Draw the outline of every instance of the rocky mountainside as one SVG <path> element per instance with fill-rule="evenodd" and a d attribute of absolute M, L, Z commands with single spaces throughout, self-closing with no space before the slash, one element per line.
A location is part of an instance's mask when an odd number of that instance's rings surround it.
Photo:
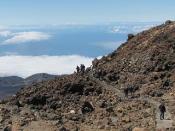
<path fill-rule="evenodd" d="M 175 131 L 175 105 L 174 101 L 175 97 L 175 87 L 174 89 L 175 76 L 175 22 L 167 21 L 166 23 L 142 32 L 136 35 L 128 34 L 128 41 L 124 43 L 115 51 L 99 60 L 98 59 L 94 59 L 92 68 L 87 68 L 85 72 L 81 72 L 63 76 L 55 79 L 33 84 L 32 85 L 22 89 L 14 96 L 8 99 L 1 101 L 0 109 L 0 125 L 1 129 L 8 129 L 29 131 L 80 131 L 95 131 L 99 130 L 122 131 L 151 131 L 160 130 Z M 167 110 L 165 116 L 165 120 L 160 120 L 159 117 L 160 113 L 158 108 L 161 102 L 165 103 Z"/>
<path fill-rule="evenodd" d="M 31 85 L 31 84 L 44 81 L 48 80 L 53 79 L 58 76 L 43 73 L 38 73 L 40 74 L 35 74 L 27 78 L 24 78 L 26 79 L 17 76 L 1 77 L 0 78 L 0 99 L 1 99 L 7 96 L 15 94 L 20 88 Z"/>
<path fill-rule="evenodd" d="M 153 28 L 147 31 L 142 32 L 132 37 L 115 51 L 99 60 L 95 60 L 93 63 L 95 64 L 95 70 L 97 70 L 97 76 L 99 75 L 104 80 L 114 85 L 119 89 L 128 85 L 135 87 L 136 94 L 145 95 L 149 95 L 153 97 L 156 96 L 161 96 L 165 93 L 169 91 L 174 86 L 175 68 L 175 33 L 175 22 L 166 22 L 168 23 Z"/>

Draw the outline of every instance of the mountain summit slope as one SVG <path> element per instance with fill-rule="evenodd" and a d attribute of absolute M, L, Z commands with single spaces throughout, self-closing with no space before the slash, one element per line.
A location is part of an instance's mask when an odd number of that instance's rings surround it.
<path fill-rule="evenodd" d="M 122 130 L 149 130 L 164 129 L 175 130 L 174 123 L 173 125 L 175 113 L 172 100 L 175 98 L 174 92 L 175 68 L 175 22 L 168 21 L 164 24 L 150 29 L 151 30 L 144 31 L 136 35 L 128 35 L 128 41 L 120 46 L 117 50 L 99 60 L 98 59 L 94 59 L 92 68 L 87 68 L 86 72 L 75 73 L 70 75 L 66 75 L 52 80 L 34 84 L 33 85 L 22 89 L 14 96 L 7 100 L 1 102 L 1 113 L 0 117 L 1 123 L 0 127 L 5 128 L 9 128 L 40 131 L 38 130 L 43 129 L 41 123 L 45 123 L 49 124 L 50 129 L 63 131 L 72 130 L 81 130 L 85 131 L 90 130 Z M 157 117 L 159 113 L 158 108 L 157 108 L 162 101 L 166 104 L 167 110 L 167 115 L 165 121 L 160 121 Z M 129 93 L 127 97 L 126 89 Z"/>
<path fill-rule="evenodd" d="M 162 90 L 162 93 L 174 86 L 172 85 L 174 84 L 175 50 L 175 22 L 170 22 L 165 24 L 164 24 L 138 34 L 122 45 L 115 51 L 106 57 L 104 57 L 100 60 L 94 61 L 95 69 L 98 70 L 97 73 L 101 74 L 104 80 L 114 84 L 119 88 L 123 87 L 129 84 L 135 86 L 138 90 L 140 94 L 145 94 L 153 96 L 158 95 Z M 157 95 L 156 91 L 160 91 Z"/>

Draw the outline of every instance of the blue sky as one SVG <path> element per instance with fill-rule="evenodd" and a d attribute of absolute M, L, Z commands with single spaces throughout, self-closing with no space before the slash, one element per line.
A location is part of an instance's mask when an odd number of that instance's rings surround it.
<path fill-rule="evenodd" d="M 167 19 L 175 19 L 174 11 L 175 13 L 175 0 L 0 0 L 0 19 L 1 17 L 0 25 L 36 25 L 59 24 L 72 24 L 70 23 L 79 24 L 90 24 L 105 23 L 119 21 L 164 21 Z"/>

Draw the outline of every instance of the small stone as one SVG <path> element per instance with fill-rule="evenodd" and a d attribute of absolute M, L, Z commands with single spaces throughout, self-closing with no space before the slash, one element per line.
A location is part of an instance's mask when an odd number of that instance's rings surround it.
<path fill-rule="evenodd" d="M 127 123 L 131 122 L 130 121 L 130 119 L 127 115 L 127 117 L 123 117 L 122 120 L 122 122 Z"/>
<path fill-rule="evenodd" d="M 123 109 L 119 107 L 117 110 L 117 112 L 122 113 L 123 111 Z"/>
<path fill-rule="evenodd" d="M 71 110 L 70 112 L 71 114 L 75 114 L 75 110 Z"/>
<path fill-rule="evenodd" d="M 105 129 L 105 125 L 101 125 L 97 127 L 99 128 L 97 129 Z"/>

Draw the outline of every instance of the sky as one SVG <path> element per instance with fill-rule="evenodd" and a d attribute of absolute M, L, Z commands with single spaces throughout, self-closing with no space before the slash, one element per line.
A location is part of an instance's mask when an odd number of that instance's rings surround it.
<path fill-rule="evenodd" d="M 77 65 L 84 64 L 89 67 L 93 59 L 107 54 L 118 48 L 121 44 L 125 42 L 127 38 L 127 34 L 132 33 L 136 34 L 141 31 L 146 30 L 167 20 L 168 19 L 173 20 L 175 17 L 174 13 L 175 11 L 175 0 L 97 0 L 1 0 L 0 5 L 0 76 L 13 76 L 15 75 L 23 77 L 27 77 L 35 73 L 64 74 L 73 73 Z"/>
<path fill-rule="evenodd" d="M 141 21 L 163 21 L 167 19 L 175 19 L 174 11 L 175 13 L 175 0 L 0 0 L 0 19 L 1 17 L 0 25 L 39 25 L 62 24 L 97 24 L 120 21 L 129 22 L 127 21 L 132 21 L 136 22 Z"/>

